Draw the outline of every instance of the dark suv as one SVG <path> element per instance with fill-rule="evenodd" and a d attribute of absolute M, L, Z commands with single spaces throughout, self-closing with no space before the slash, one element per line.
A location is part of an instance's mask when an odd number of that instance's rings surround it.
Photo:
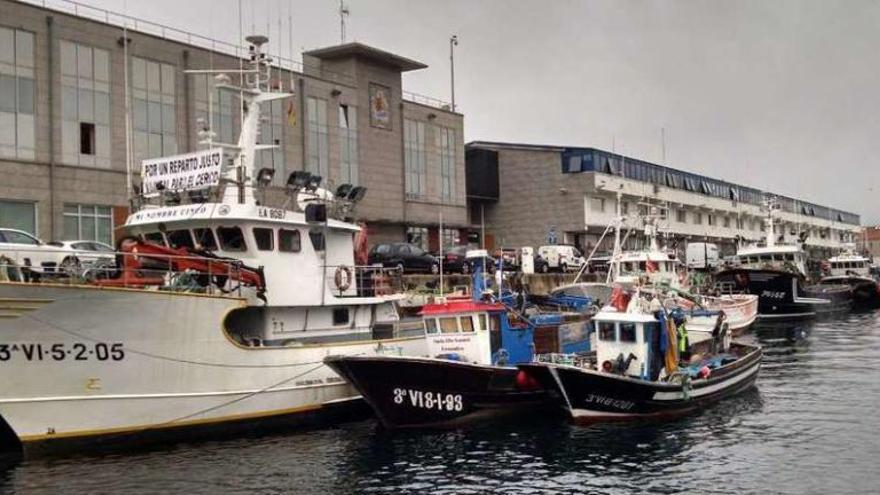
<path fill-rule="evenodd" d="M 454 246 L 443 251 L 443 264 L 444 272 L 449 273 L 457 273 L 468 274 L 472 272 L 475 264 L 483 262 L 483 257 L 467 259 L 467 252 L 473 249 L 463 244 L 462 246 Z M 486 270 L 494 274 L 496 259 L 490 256 L 485 256 Z"/>
<path fill-rule="evenodd" d="M 399 267 L 404 273 L 413 272 L 425 272 L 435 274 L 439 273 L 439 263 L 437 258 L 415 245 L 406 243 L 385 243 L 375 245 L 368 254 L 368 264 L 380 264 L 385 267 Z"/>

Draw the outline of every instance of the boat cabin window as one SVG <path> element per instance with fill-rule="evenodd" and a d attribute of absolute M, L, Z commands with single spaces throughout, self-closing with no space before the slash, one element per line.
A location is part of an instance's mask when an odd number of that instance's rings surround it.
<path fill-rule="evenodd" d="M 278 234 L 279 251 L 284 252 L 301 252 L 301 241 L 300 232 L 296 230 L 279 229 Z"/>
<path fill-rule="evenodd" d="M 794 258 L 794 254 L 790 253 L 786 254 L 785 255 L 785 260 L 788 261 L 794 261 L 795 257 Z"/>
<path fill-rule="evenodd" d="M 166 237 L 170 248 L 188 248 L 193 249 L 195 246 L 189 231 L 185 229 L 183 230 L 166 231 Z"/>
<path fill-rule="evenodd" d="M 163 234 L 159 232 L 150 232 L 152 233 L 143 234 L 143 240 L 161 245 L 166 245 Z"/>
<path fill-rule="evenodd" d="M 344 307 L 342 308 L 333 308 L 333 325 L 343 325 L 349 323 L 349 309 Z"/>
<path fill-rule="evenodd" d="M 500 321 L 500 315 L 496 314 L 493 314 L 489 319 L 489 328 L 487 328 L 491 331 L 497 331 L 499 330 L 501 326 Z"/>
<path fill-rule="evenodd" d="M 193 232 L 196 244 L 204 250 L 213 251 L 217 249 L 218 245 L 213 232 L 210 228 L 195 228 Z"/>
<path fill-rule="evenodd" d="M 246 246 L 243 234 L 240 228 L 236 227 L 217 227 L 217 235 L 219 239 L 221 248 L 227 251 L 246 251 Z"/>
<path fill-rule="evenodd" d="M 460 318 L 461 332 L 474 332 L 473 320 L 471 316 L 463 316 Z"/>
<path fill-rule="evenodd" d="M 487 321 L 487 315 L 485 314 L 478 315 L 480 330 L 488 330 Z"/>
<path fill-rule="evenodd" d="M 274 230 L 270 228 L 253 228 L 253 233 L 256 243 L 257 249 L 261 251 L 272 251 L 273 249 Z"/>
<path fill-rule="evenodd" d="M 604 322 L 600 321 L 598 324 L 598 336 L 599 340 L 604 341 L 615 341 L 616 337 L 615 324 L 612 322 Z"/>
<path fill-rule="evenodd" d="M 459 331 L 457 320 L 457 318 L 453 317 L 445 317 L 439 319 L 440 328 L 443 333 L 458 333 Z"/>
<path fill-rule="evenodd" d="M 424 320 L 425 324 L 426 333 L 431 334 L 438 333 L 438 329 L 436 321 L 434 318 L 427 318 Z"/>
<path fill-rule="evenodd" d="M 620 333 L 619 338 L 620 342 L 636 342 L 636 323 L 620 323 Z"/>
<path fill-rule="evenodd" d="M 639 271 L 642 272 L 646 271 L 646 262 L 642 261 L 643 262 L 639 262 Z"/>

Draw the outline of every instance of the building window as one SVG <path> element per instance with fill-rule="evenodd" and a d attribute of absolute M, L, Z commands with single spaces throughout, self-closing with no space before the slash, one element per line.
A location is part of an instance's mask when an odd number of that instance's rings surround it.
<path fill-rule="evenodd" d="M 112 244 L 113 240 L 112 230 L 113 226 L 113 219 L 111 207 L 107 206 L 72 204 L 64 204 L 64 237 L 69 240 L 91 240 L 98 241 L 108 244 Z"/>
<path fill-rule="evenodd" d="M 424 198 L 426 191 L 426 160 L 425 137 L 425 123 L 407 119 L 404 121 L 404 144 L 405 160 L 406 192 L 407 198 Z"/>
<path fill-rule="evenodd" d="M 358 148 L 357 125 L 357 116 L 356 107 L 349 105 L 339 105 L 339 114 L 340 150 L 340 183 L 359 184 L 358 177 Z"/>
<path fill-rule="evenodd" d="M 714 226 L 716 225 L 716 221 L 715 216 L 714 214 L 708 214 L 707 217 L 707 221 L 709 226 Z"/>
<path fill-rule="evenodd" d="M 254 173 L 257 174 L 261 168 L 268 168 L 275 170 L 274 181 L 279 185 L 285 184 L 287 180 L 287 175 L 285 167 L 283 148 L 283 133 L 284 111 L 282 100 L 276 100 L 261 104 L 261 117 L 258 144 L 276 146 L 275 148 L 256 151 L 254 163 Z"/>
<path fill-rule="evenodd" d="M 682 209 L 677 209 L 676 212 L 676 218 L 677 222 L 682 223 L 686 223 L 686 210 Z"/>
<path fill-rule="evenodd" d="M 455 133 L 454 129 L 445 127 L 439 127 L 441 176 L 441 197 L 445 200 L 452 200 L 455 196 Z"/>
<path fill-rule="evenodd" d="M 698 212 L 694 212 L 693 215 L 693 223 L 696 225 L 701 225 L 702 223 L 702 213 Z"/>
<path fill-rule="evenodd" d="M 62 95 L 62 132 L 61 161 L 66 164 L 95 166 L 109 168 L 111 163 L 110 103 L 110 62 L 108 51 L 62 40 L 60 44 Z"/>
<path fill-rule="evenodd" d="M 444 228 L 442 231 L 442 242 L 444 247 L 448 247 L 457 246 L 461 243 L 460 233 L 458 229 L 448 229 Z"/>
<path fill-rule="evenodd" d="M 195 114 L 196 122 L 202 120 L 204 126 L 214 132 L 213 141 L 231 144 L 236 144 L 235 140 L 239 132 L 239 121 L 240 111 L 238 107 L 238 94 L 228 88 L 216 88 L 212 78 L 205 74 L 198 74 L 193 76 Z M 211 110 L 211 115 L 208 114 L 209 106 Z"/>
<path fill-rule="evenodd" d="M 411 244 L 418 246 L 424 250 L 428 250 L 428 229 L 424 227 L 407 227 L 406 236 L 406 241 Z"/>
<path fill-rule="evenodd" d="M 307 157 L 306 170 L 327 179 L 329 178 L 329 146 L 327 120 L 327 104 L 326 100 L 312 97 L 307 97 Z"/>
<path fill-rule="evenodd" d="M 35 203 L 14 201 L 0 200 L 0 226 L 7 228 L 21 230 L 36 235 L 36 208 Z"/>
<path fill-rule="evenodd" d="M 26 31 L 0 27 L 0 156 L 34 160 L 35 156 L 35 92 L 34 59 L 34 34 Z"/>
<path fill-rule="evenodd" d="M 629 206 L 628 202 L 624 201 L 621 201 L 621 212 L 623 215 L 627 215 L 628 213 L 628 206 Z"/>
<path fill-rule="evenodd" d="M 145 159 L 176 154 L 178 150 L 176 106 L 176 68 L 172 65 L 150 61 L 142 58 L 133 57 L 131 61 L 132 107 L 133 122 L 134 156 L 136 164 Z"/>
<path fill-rule="evenodd" d="M 603 213 L 605 210 L 605 198 L 597 197 L 593 197 L 591 201 L 591 210 L 595 212 Z"/>

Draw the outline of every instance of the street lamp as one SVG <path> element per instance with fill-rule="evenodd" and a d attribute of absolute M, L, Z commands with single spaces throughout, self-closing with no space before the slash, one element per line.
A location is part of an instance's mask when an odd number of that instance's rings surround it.
<path fill-rule="evenodd" d="M 455 101 L 455 91 L 454 68 L 454 47 L 458 45 L 458 40 L 457 35 L 452 35 L 450 39 L 450 65 L 451 87 L 451 108 L 454 113 L 456 108 Z"/>

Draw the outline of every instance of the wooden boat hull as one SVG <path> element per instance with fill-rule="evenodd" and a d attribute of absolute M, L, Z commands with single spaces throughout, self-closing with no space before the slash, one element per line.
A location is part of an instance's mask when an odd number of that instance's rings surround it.
<path fill-rule="evenodd" d="M 544 387 L 525 388 L 518 384 L 519 369 L 512 367 L 499 367 L 438 359 L 395 356 L 331 356 L 325 359 L 325 363 L 354 386 L 373 409 L 383 425 L 388 428 L 450 427 L 480 419 L 527 410 L 549 404 L 551 399 Z"/>
<path fill-rule="evenodd" d="M 558 392 L 573 421 L 579 423 L 588 423 L 610 421 L 626 421 L 670 418 L 691 412 L 747 389 L 753 385 L 758 374 L 762 353 L 760 348 L 735 344 L 731 348 L 740 348 L 739 359 L 714 370 L 708 379 L 693 379 L 689 385 L 652 382 L 573 366 L 544 363 L 522 363 L 519 367 L 544 386 Z"/>

